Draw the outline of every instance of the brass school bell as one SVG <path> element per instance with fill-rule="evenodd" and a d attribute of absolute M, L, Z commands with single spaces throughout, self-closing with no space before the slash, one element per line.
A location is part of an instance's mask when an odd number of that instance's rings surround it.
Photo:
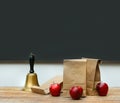
<path fill-rule="evenodd" d="M 29 59 L 30 66 L 30 70 L 26 77 L 26 80 L 25 85 L 23 89 L 25 91 L 31 91 L 31 87 L 34 86 L 39 86 L 38 79 L 37 80 L 37 75 L 38 74 L 34 73 L 34 65 L 35 57 L 31 52 Z"/>

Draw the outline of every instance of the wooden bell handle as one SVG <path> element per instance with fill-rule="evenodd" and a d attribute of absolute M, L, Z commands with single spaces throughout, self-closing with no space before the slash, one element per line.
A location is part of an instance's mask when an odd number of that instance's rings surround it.
<path fill-rule="evenodd" d="M 31 53 L 29 58 L 30 68 L 30 72 L 29 70 L 30 73 L 34 73 L 34 64 L 35 58 L 34 54 Z"/>

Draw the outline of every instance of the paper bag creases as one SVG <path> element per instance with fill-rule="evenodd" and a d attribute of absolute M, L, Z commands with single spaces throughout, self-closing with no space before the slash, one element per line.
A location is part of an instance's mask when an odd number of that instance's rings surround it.
<path fill-rule="evenodd" d="M 32 92 L 36 93 L 43 94 L 45 95 L 50 93 L 49 88 L 51 84 L 55 83 L 59 83 L 61 86 L 62 87 L 63 80 L 63 76 L 59 75 L 56 75 L 56 76 L 50 79 L 44 83 L 39 87 L 40 86 L 34 86 L 30 89 L 32 89 Z"/>
<path fill-rule="evenodd" d="M 67 59 L 69 60 L 64 60 L 64 65 L 63 80 L 63 95 L 64 97 L 68 97 L 70 96 L 69 94 L 69 90 L 71 87 L 76 85 L 76 86 L 80 85 L 83 89 L 83 96 L 86 96 L 86 60 L 78 59 L 80 60 L 76 59 L 71 59 L 73 60 L 69 59 L 71 60 Z"/>
<path fill-rule="evenodd" d="M 97 83 L 100 82 L 100 71 L 99 66 L 100 60 L 96 59 L 89 59 L 88 57 L 87 62 L 86 76 L 86 83 L 87 95 L 92 95 L 90 96 L 95 95 L 97 95 L 96 86 Z"/>
<path fill-rule="evenodd" d="M 96 85 L 99 81 L 100 83 L 100 74 L 99 65 L 100 61 L 99 59 L 83 58 L 81 59 L 68 59 L 64 60 L 64 65 L 63 80 L 63 95 L 64 97 L 68 97 L 70 96 L 69 93 L 69 89 L 73 86 L 81 86 L 83 89 L 83 96 L 90 95 L 90 96 L 94 95 L 98 95 L 97 91 L 96 90 Z"/>

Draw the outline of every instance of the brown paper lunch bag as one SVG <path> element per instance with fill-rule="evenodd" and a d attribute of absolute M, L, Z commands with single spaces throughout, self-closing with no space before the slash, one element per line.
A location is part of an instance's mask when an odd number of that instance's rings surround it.
<path fill-rule="evenodd" d="M 87 58 L 82 58 L 86 60 L 87 60 L 86 66 L 87 64 L 86 69 L 86 95 L 92 96 L 97 95 L 98 95 L 97 91 L 96 90 L 96 84 L 101 81 L 100 72 L 99 64 L 101 63 L 101 60 L 97 59 Z"/>
<path fill-rule="evenodd" d="M 65 59 L 63 63 L 64 64 L 63 77 L 63 91 L 62 96 L 66 97 L 70 97 L 69 92 L 69 90 L 72 86 L 79 85 L 83 88 L 83 96 L 86 96 L 86 63 L 87 59 Z"/>
<path fill-rule="evenodd" d="M 96 85 L 100 80 L 100 73 L 99 66 L 100 60 L 96 59 L 87 58 L 83 58 L 81 59 L 68 59 L 64 60 L 64 65 L 63 80 L 63 96 L 65 97 L 69 97 L 70 95 L 69 96 L 69 91 L 70 87 L 77 85 L 81 86 L 83 89 L 83 96 L 90 95 L 88 96 L 97 95 L 96 88 L 95 90 Z"/>

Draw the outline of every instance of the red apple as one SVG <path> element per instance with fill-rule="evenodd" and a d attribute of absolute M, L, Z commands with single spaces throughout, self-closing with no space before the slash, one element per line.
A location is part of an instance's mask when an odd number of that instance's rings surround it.
<path fill-rule="evenodd" d="M 76 100 L 80 99 L 81 95 L 82 97 L 83 90 L 81 86 L 74 86 L 70 88 L 69 92 L 72 99 Z"/>
<path fill-rule="evenodd" d="M 99 96 L 106 96 L 108 92 L 108 90 L 109 88 L 107 83 L 103 82 L 99 82 L 96 86 L 96 88 L 98 92 Z"/>
<path fill-rule="evenodd" d="M 49 90 L 51 95 L 54 96 L 60 96 L 61 89 L 61 85 L 57 83 L 54 83 L 50 85 Z"/>

